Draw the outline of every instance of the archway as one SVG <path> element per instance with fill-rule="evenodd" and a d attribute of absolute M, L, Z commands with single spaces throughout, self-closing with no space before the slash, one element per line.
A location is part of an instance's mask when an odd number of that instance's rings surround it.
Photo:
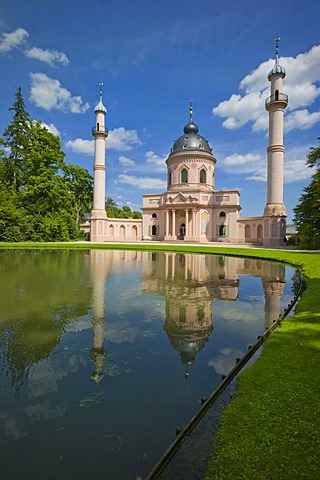
<path fill-rule="evenodd" d="M 246 225 L 245 228 L 245 240 L 246 242 L 250 241 L 251 237 L 251 227 L 248 225 Z"/>
<path fill-rule="evenodd" d="M 119 231 L 120 235 L 119 235 L 121 240 L 124 240 L 125 238 L 125 226 L 123 225 L 121 225 Z"/>
<path fill-rule="evenodd" d="M 136 226 L 134 226 L 136 225 L 132 226 L 132 238 L 137 239 L 137 235 L 138 231 Z"/>
<path fill-rule="evenodd" d="M 112 239 L 113 241 L 114 237 L 114 225 L 112 224 L 110 225 L 109 226 L 109 235 L 110 239 Z"/>
<path fill-rule="evenodd" d="M 257 228 L 257 240 L 258 242 L 262 242 L 263 236 L 263 227 L 260 223 Z"/>

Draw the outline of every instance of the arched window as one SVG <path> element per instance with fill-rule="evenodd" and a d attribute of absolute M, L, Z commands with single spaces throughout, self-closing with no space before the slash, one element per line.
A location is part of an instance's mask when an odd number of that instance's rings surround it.
<path fill-rule="evenodd" d="M 155 213 L 153 213 L 152 216 L 152 218 L 157 218 L 157 214 Z"/>
<path fill-rule="evenodd" d="M 171 186 L 172 184 L 172 172 L 168 172 L 168 186 Z"/>
<path fill-rule="evenodd" d="M 157 234 L 157 226 L 156 225 L 152 225 L 152 236 L 156 236 Z"/>
<path fill-rule="evenodd" d="M 187 169 L 183 169 L 181 172 L 181 183 L 187 183 L 188 181 L 188 173 Z"/>
<path fill-rule="evenodd" d="M 276 90 L 275 93 L 275 100 L 278 101 L 279 99 L 279 90 Z"/>
<path fill-rule="evenodd" d="M 200 172 L 200 183 L 206 183 L 206 172 L 203 168 Z"/>
<path fill-rule="evenodd" d="M 220 225 L 219 230 L 219 235 L 220 237 L 224 237 L 226 233 L 226 226 L 224 225 Z"/>
<path fill-rule="evenodd" d="M 221 213 L 220 211 L 219 217 L 224 217 L 225 219 L 226 215 L 226 214 L 223 210 Z"/>

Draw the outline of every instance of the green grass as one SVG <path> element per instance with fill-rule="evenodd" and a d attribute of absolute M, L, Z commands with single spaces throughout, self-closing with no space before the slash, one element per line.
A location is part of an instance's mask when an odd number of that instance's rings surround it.
<path fill-rule="evenodd" d="M 304 253 L 296 251 L 255 249 L 244 248 L 195 246 L 178 244 L 173 246 L 157 244 L 117 244 L 29 244 L 0 244 L 0 248 L 86 248 L 115 248 L 145 250 L 163 250 L 190 253 L 210 253 L 271 259 L 295 265 L 300 267 L 306 279 L 306 288 L 298 304 L 292 317 L 283 321 L 280 328 L 269 338 L 260 357 L 253 366 L 240 374 L 237 394 L 223 413 L 220 428 L 214 442 L 213 453 L 205 480 L 218 479 L 238 480 L 242 479 L 263 480 L 300 479 L 316 480 L 320 479 L 320 379 L 319 375 L 320 359 L 320 255 L 316 253 Z"/>

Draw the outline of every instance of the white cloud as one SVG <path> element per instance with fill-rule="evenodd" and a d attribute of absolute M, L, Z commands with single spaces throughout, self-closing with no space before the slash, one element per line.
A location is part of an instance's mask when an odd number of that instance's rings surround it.
<path fill-rule="evenodd" d="M 320 44 L 312 48 L 307 52 L 300 54 L 295 57 L 281 57 L 278 62 L 286 69 L 287 73 L 284 83 L 284 93 L 289 95 L 288 112 L 286 126 L 289 130 L 310 128 L 320 120 L 320 112 L 310 112 L 305 108 L 311 105 L 320 95 L 320 88 L 316 85 L 320 80 Z M 270 88 L 267 76 L 274 64 L 274 60 L 270 59 L 260 65 L 240 82 L 239 89 L 244 90 L 244 94 L 232 94 L 229 99 L 220 103 L 212 109 L 213 114 L 225 119 L 222 125 L 228 129 L 237 129 L 251 121 L 253 131 L 263 131 L 268 129 L 268 116 L 264 108 L 264 100 L 269 96 Z M 295 110 L 301 112 L 296 114 Z"/>
<path fill-rule="evenodd" d="M 147 151 L 145 154 L 146 162 L 147 164 L 151 164 L 152 166 L 152 170 L 155 171 L 166 172 L 167 168 L 165 161 L 167 159 L 168 155 L 159 156 L 157 155 L 152 151 Z"/>
<path fill-rule="evenodd" d="M 74 152 L 77 153 L 89 155 L 93 155 L 94 153 L 94 140 L 86 140 L 79 138 L 76 139 L 67 141 L 66 146 Z"/>
<path fill-rule="evenodd" d="M 132 176 L 124 174 L 119 174 L 116 180 L 120 183 L 129 184 L 129 185 L 137 187 L 141 189 L 156 190 L 165 189 L 167 185 L 166 186 L 166 181 L 164 181 L 158 178 L 146 177 L 140 177 Z"/>
<path fill-rule="evenodd" d="M 123 127 L 120 127 L 113 130 L 109 131 L 109 135 L 106 141 L 106 148 L 119 151 L 125 151 L 133 149 L 135 145 L 140 145 L 141 143 L 135 130 L 127 130 Z M 77 153 L 89 155 L 94 155 L 94 140 L 87 140 L 78 138 L 74 140 L 69 140 L 66 144 L 67 148 L 69 148 L 73 151 Z M 124 166 L 134 166 L 135 162 L 124 156 L 119 156 L 119 163 Z"/>
<path fill-rule="evenodd" d="M 244 175 L 246 180 L 250 180 L 258 182 L 266 182 L 267 178 L 267 153 L 249 153 L 245 155 L 237 154 L 237 153 L 222 159 L 221 164 L 227 172 L 240 175 Z M 310 178 L 311 172 L 310 168 L 306 166 L 306 155 L 308 152 L 308 147 L 303 148 L 299 148 L 299 151 L 295 150 L 287 150 L 285 154 L 284 169 L 284 183 L 290 183 L 303 180 Z"/>
<path fill-rule="evenodd" d="M 285 118 L 285 131 L 288 132 L 296 128 L 303 129 L 307 129 L 311 128 L 314 124 L 320 120 L 320 112 L 309 113 L 307 109 L 302 109 L 289 113 Z"/>
<path fill-rule="evenodd" d="M 56 128 L 54 124 L 47 124 L 43 122 L 41 122 L 41 126 L 44 128 L 45 128 L 51 133 L 59 137 L 60 137 L 60 133 L 58 129 Z"/>
<path fill-rule="evenodd" d="M 29 34 L 25 29 L 21 28 L 17 28 L 14 32 L 8 33 L 4 33 L 2 34 L 2 38 L 0 42 L 0 52 L 7 52 L 22 45 L 27 39 L 29 36 Z"/>
<path fill-rule="evenodd" d="M 62 52 L 61 52 L 54 50 L 44 50 L 40 48 L 34 47 L 25 51 L 25 53 L 27 57 L 39 60 L 47 63 L 52 66 L 56 63 L 60 63 L 64 65 L 68 64 L 70 62 L 69 61 L 66 55 Z"/>
<path fill-rule="evenodd" d="M 134 130 L 127 130 L 123 127 L 120 127 L 113 130 L 109 131 L 109 135 L 107 141 L 107 148 L 120 151 L 127 151 L 132 150 L 135 146 L 142 145 L 142 143 L 138 136 L 137 132 Z"/>
<path fill-rule="evenodd" d="M 46 110 L 58 109 L 66 112 L 77 113 L 84 113 L 89 107 L 89 103 L 84 104 L 80 96 L 72 96 L 70 92 L 66 88 L 62 87 L 59 81 L 55 79 L 53 79 L 42 73 L 32 73 L 30 75 L 32 84 L 31 88 L 30 101 L 34 103 L 38 107 L 43 108 Z"/>
<path fill-rule="evenodd" d="M 135 165 L 135 161 L 132 160 L 124 156 L 119 156 L 119 163 L 124 167 L 130 167 Z"/>

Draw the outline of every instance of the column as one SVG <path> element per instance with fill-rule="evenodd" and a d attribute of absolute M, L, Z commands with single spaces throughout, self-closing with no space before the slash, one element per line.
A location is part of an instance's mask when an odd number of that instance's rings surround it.
<path fill-rule="evenodd" d="M 172 235 L 175 240 L 176 238 L 176 211 L 174 210 L 172 210 Z"/>

